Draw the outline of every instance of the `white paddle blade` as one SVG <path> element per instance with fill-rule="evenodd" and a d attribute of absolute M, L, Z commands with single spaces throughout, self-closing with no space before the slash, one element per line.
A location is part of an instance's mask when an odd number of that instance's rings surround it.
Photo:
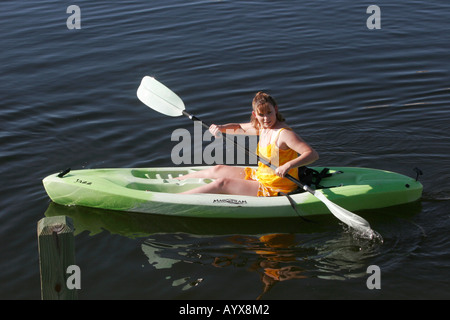
<path fill-rule="evenodd" d="M 327 199 L 323 193 L 319 192 L 315 192 L 314 195 L 325 204 L 332 213 L 340 220 L 349 226 L 360 232 L 365 233 L 371 233 L 372 231 L 370 225 L 366 220 L 359 216 L 341 207 Z"/>
<path fill-rule="evenodd" d="M 180 97 L 164 85 L 158 81 L 154 77 L 145 76 L 142 80 L 140 85 L 137 91 L 137 96 L 139 100 L 149 107 L 159 112 L 168 116 L 175 117 L 183 115 L 185 108 L 184 104 Z"/>

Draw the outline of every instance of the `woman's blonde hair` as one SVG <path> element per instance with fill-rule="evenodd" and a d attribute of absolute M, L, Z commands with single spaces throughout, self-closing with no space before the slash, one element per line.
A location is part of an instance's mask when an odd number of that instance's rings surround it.
<path fill-rule="evenodd" d="M 278 109 L 278 106 L 274 98 L 268 94 L 261 91 L 257 93 L 256 94 L 252 102 L 252 105 L 254 113 L 265 113 L 269 111 L 269 105 L 271 105 L 275 108 Z M 260 125 L 257 119 L 252 112 L 251 121 L 252 126 L 259 130 L 260 126 Z M 281 113 L 277 110 L 276 117 L 278 121 L 284 122 L 285 120 Z"/>

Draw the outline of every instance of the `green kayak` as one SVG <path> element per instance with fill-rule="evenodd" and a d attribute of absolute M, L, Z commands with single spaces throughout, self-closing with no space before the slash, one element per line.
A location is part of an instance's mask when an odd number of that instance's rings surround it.
<path fill-rule="evenodd" d="M 208 167 L 202 166 L 192 167 L 130 168 L 93 169 L 75 170 L 49 176 L 42 180 L 46 191 L 53 202 L 63 205 L 74 205 L 114 210 L 191 217 L 230 218 L 258 218 L 293 217 L 297 215 L 291 204 L 291 200 L 296 203 L 297 212 L 305 216 L 331 213 L 326 206 L 314 196 L 307 192 L 292 194 L 289 198 L 285 196 L 265 197 L 213 194 L 204 194 L 184 195 L 179 193 L 213 181 L 208 179 L 193 179 L 179 180 L 173 178 Z M 416 179 L 392 172 L 374 169 L 347 167 L 328 167 L 329 176 L 320 180 L 320 190 L 328 199 L 347 210 L 354 211 L 387 207 L 416 201 L 421 197 L 423 186 Z M 311 169 L 322 171 L 323 167 L 312 167 Z"/>

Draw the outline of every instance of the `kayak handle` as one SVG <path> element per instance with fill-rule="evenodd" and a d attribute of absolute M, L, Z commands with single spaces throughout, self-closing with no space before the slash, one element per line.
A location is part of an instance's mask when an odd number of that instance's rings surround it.
<path fill-rule="evenodd" d="M 71 168 L 68 168 L 64 170 L 57 175 L 60 179 L 61 178 L 65 175 L 70 172 Z"/>
<path fill-rule="evenodd" d="M 416 167 L 413 169 L 416 173 L 416 179 L 414 180 L 418 181 L 420 175 L 423 175 L 423 172 L 418 168 Z"/>

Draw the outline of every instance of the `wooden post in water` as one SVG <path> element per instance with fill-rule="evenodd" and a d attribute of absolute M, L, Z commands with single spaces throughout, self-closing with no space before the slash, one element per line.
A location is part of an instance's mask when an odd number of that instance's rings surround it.
<path fill-rule="evenodd" d="M 40 271 L 41 285 L 41 298 L 44 300 L 72 300 L 77 299 L 77 290 L 67 288 L 67 268 L 72 265 L 75 265 L 74 237 L 73 232 L 73 222 L 69 217 L 63 216 L 56 216 L 52 217 L 47 217 L 39 220 L 37 228 Z"/>

